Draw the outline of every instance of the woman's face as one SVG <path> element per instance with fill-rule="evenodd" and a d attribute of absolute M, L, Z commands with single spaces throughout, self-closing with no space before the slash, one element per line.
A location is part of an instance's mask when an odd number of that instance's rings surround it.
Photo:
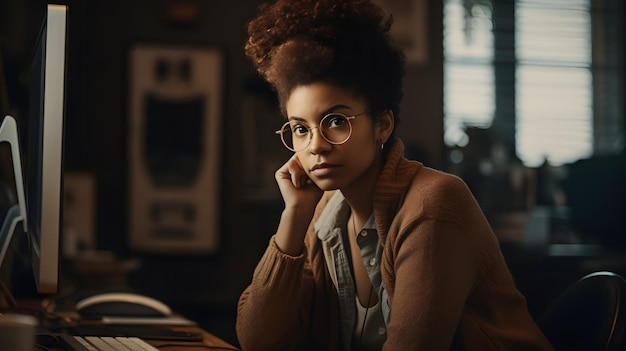
<path fill-rule="evenodd" d="M 309 146 L 296 153 L 300 163 L 311 180 L 322 190 L 344 189 L 355 186 L 365 179 L 376 179 L 381 163 L 380 136 L 367 111 L 366 101 L 348 90 L 336 87 L 326 83 L 314 83 L 295 88 L 285 103 L 288 119 L 308 127 L 311 134 L 311 140 Z M 321 136 L 318 128 L 323 117 L 332 112 L 336 112 L 348 116 L 359 115 L 349 121 L 352 125 L 352 132 L 350 137 L 345 143 L 337 145 L 330 143 Z"/>

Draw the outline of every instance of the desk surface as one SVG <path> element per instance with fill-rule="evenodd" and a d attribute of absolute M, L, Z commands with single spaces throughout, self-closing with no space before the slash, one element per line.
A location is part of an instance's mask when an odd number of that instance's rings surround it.
<path fill-rule="evenodd" d="M 203 345 L 215 347 L 216 350 L 239 350 L 238 348 L 230 344 L 210 333 L 197 327 L 174 327 L 173 329 L 192 332 L 202 332 L 203 336 L 203 341 L 200 343 L 196 342 L 166 341 L 147 341 L 152 345 L 156 346 L 161 350 L 169 350 L 173 351 L 180 350 L 196 350 L 199 348 L 186 347 L 200 344 Z"/>
<path fill-rule="evenodd" d="M 221 350 L 241 350 L 235 346 L 232 345 L 209 332 L 193 324 L 136 324 L 151 327 L 161 327 L 173 330 L 196 333 L 201 333 L 203 337 L 202 341 L 181 341 L 157 340 L 143 339 L 160 350 L 169 351 L 192 351 L 208 349 Z M 77 322 L 77 314 L 73 311 L 55 313 L 64 321 L 75 321 L 65 325 L 41 325 L 38 330 L 62 330 L 81 325 L 104 325 L 100 323 L 85 321 L 81 322 Z M 42 303 L 40 300 L 19 300 L 18 307 L 27 310 L 37 310 L 41 309 Z M 54 351 L 63 350 L 62 348 L 46 347 L 40 347 L 34 344 L 33 351 Z M 0 351 L 4 351 L 1 346 L 0 344 Z M 198 347 L 200 346 L 208 346 L 206 347 Z"/>
<path fill-rule="evenodd" d="M 201 349 L 205 349 L 197 346 L 207 346 L 212 349 L 225 351 L 228 350 L 239 350 L 239 349 L 207 331 L 201 329 L 201 328 L 193 326 L 177 326 L 173 327 L 167 327 L 176 330 L 191 332 L 201 332 L 204 340 L 196 342 L 178 341 L 156 340 L 145 340 L 145 341 L 161 350 L 168 351 L 193 351 Z M 49 350 L 51 351 L 64 350 L 60 348 L 46 348 L 35 345 L 33 351 Z"/>

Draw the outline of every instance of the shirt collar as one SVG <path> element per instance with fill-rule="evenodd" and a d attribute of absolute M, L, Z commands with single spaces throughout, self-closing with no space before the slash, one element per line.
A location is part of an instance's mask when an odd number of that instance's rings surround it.
<path fill-rule="evenodd" d="M 333 234 L 334 229 L 336 228 L 338 223 L 342 223 L 346 221 L 350 213 L 350 209 L 343 195 L 340 191 L 336 191 L 335 193 L 324 208 L 318 219 L 314 225 L 318 238 L 323 241 L 329 239 Z"/>

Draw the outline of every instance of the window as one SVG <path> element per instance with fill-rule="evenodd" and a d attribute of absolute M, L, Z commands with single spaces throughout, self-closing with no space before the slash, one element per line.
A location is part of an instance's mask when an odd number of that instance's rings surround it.
<path fill-rule="evenodd" d="M 466 146 L 469 138 L 465 132 L 466 127 L 488 128 L 493 120 L 495 105 L 494 95 L 493 44 L 493 35 L 491 23 L 491 11 L 488 6 L 476 7 L 472 9 L 472 19 L 467 17 L 461 0 L 447 0 L 444 7 L 444 79 L 444 141 L 449 146 Z"/>
<path fill-rule="evenodd" d="M 591 21 L 589 0 L 498 0 L 444 0 L 444 140 L 449 147 L 464 147 L 469 141 L 466 127 L 492 128 L 506 141 L 510 143 L 514 152 L 527 167 L 540 166 L 546 158 L 553 165 L 566 164 L 592 155 L 594 141 L 592 100 L 593 94 L 591 63 Z"/>
<path fill-rule="evenodd" d="M 516 120 L 516 139 L 518 156 L 527 164 L 533 166 L 541 165 L 545 156 L 553 165 L 567 163 L 591 156 L 593 148 L 591 48 L 589 0 L 517 0 L 515 14 L 517 68 L 516 73 L 516 99 L 517 103 Z"/>

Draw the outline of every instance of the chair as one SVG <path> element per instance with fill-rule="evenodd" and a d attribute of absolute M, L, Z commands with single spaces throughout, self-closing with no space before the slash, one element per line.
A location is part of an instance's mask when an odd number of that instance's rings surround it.
<path fill-rule="evenodd" d="M 537 320 L 538 325 L 545 335 L 552 343 L 556 351 L 567 350 L 567 351 L 584 350 L 594 351 L 599 350 L 604 350 L 608 351 L 625 349 L 624 336 L 626 325 L 626 301 L 624 297 L 626 293 L 626 280 L 621 276 L 611 272 L 602 271 L 585 275 L 562 293 Z"/>

